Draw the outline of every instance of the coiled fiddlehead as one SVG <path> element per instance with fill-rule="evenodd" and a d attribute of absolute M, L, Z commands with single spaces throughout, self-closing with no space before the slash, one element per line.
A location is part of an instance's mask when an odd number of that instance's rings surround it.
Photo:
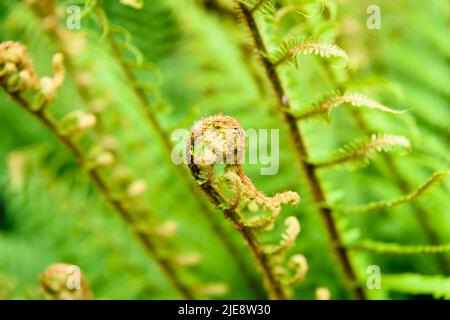
<path fill-rule="evenodd" d="M 297 193 L 289 191 L 277 194 L 272 197 L 268 197 L 259 191 L 243 171 L 242 166 L 244 160 L 245 144 L 245 133 L 239 122 L 235 118 L 219 115 L 206 118 L 195 124 L 187 140 L 186 149 L 188 165 L 194 178 L 201 189 L 213 204 L 222 210 L 225 216 L 241 234 L 247 243 L 263 276 L 264 283 L 271 299 L 286 299 L 289 295 L 289 287 L 303 279 L 307 269 L 306 259 L 301 255 L 295 255 L 290 258 L 285 267 L 285 252 L 293 246 L 296 238 L 300 231 L 300 225 L 296 217 L 291 216 L 285 220 L 286 231 L 279 245 L 263 245 L 258 236 L 258 232 L 271 229 L 280 213 L 282 204 L 297 205 L 300 199 Z M 224 164 L 223 173 L 219 170 Z"/>

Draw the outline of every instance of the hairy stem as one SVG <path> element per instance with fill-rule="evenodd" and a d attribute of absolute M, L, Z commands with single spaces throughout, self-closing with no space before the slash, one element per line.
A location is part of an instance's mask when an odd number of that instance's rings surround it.
<path fill-rule="evenodd" d="M 295 150 L 299 158 L 299 165 L 304 173 L 315 203 L 320 204 L 326 203 L 326 197 L 318 176 L 316 167 L 307 161 L 309 157 L 306 145 L 297 120 L 289 111 L 291 107 L 279 76 L 276 70 L 276 66 L 268 59 L 268 52 L 261 35 L 254 17 L 252 13 L 246 5 L 238 1 L 238 5 L 244 19 L 244 21 L 250 32 L 267 76 L 276 95 L 277 101 L 279 105 L 289 129 L 290 134 L 294 144 Z M 317 208 L 318 211 L 324 223 L 331 242 L 331 247 L 343 272 L 345 277 L 345 281 L 355 298 L 360 299 L 366 299 L 366 295 L 361 287 L 357 285 L 358 281 L 356 273 L 351 263 L 349 253 L 344 246 L 331 210 L 327 208 Z"/>

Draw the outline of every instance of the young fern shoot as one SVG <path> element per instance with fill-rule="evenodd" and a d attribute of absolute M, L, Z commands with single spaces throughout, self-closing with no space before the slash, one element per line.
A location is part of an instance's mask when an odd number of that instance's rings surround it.
<path fill-rule="evenodd" d="M 268 197 L 258 190 L 244 172 L 242 166 L 245 147 L 245 134 L 239 122 L 235 118 L 219 115 L 206 118 L 195 124 L 187 140 L 186 150 L 188 165 L 193 176 L 200 188 L 214 205 L 222 210 L 225 216 L 240 233 L 247 243 L 262 274 L 265 286 L 271 299 L 287 299 L 289 295 L 289 287 L 302 280 L 307 270 L 306 259 L 301 255 L 294 255 L 286 261 L 286 251 L 292 248 L 300 231 L 300 225 L 296 217 L 288 217 L 285 221 L 286 231 L 278 245 L 263 245 L 258 236 L 259 232 L 272 229 L 276 220 L 280 214 L 282 204 L 297 205 L 300 199 L 297 193 L 289 191 L 277 194 L 272 197 Z"/>
<path fill-rule="evenodd" d="M 419 198 L 423 196 L 450 174 L 450 170 L 436 172 L 425 182 L 414 190 L 398 198 L 391 200 L 384 200 L 372 202 L 365 205 L 359 206 L 340 206 L 332 207 L 335 211 L 348 214 L 353 214 L 368 213 L 377 212 L 389 209 L 394 208 L 401 205 L 411 203 Z"/>
<path fill-rule="evenodd" d="M 394 135 L 382 134 L 374 134 L 371 136 L 346 145 L 339 151 L 337 155 L 328 160 L 320 162 L 315 162 L 314 164 L 318 169 L 332 167 L 339 165 L 344 165 L 365 166 L 369 164 L 370 160 L 374 158 L 379 152 L 389 152 L 398 149 L 405 151 L 409 151 L 411 148 L 411 143 L 406 137 Z"/>
<path fill-rule="evenodd" d="M 92 300 L 93 296 L 88 282 L 85 276 L 78 266 L 64 263 L 57 263 L 49 266 L 41 275 L 39 279 L 40 285 L 46 299 L 51 300 Z"/>
<path fill-rule="evenodd" d="M 126 29 L 111 25 L 103 8 L 98 3 L 97 10 L 97 14 L 104 32 L 105 38 L 111 50 L 113 58 L 115 59 L 122 70 L 135 95 L 138 99 L 138 105 L 149 124 L 158 135 L 162 143 L 166 155 L 170 158 L 173 147 L 169 134 L 163 127 L 154 110 L 155 106 L 148 97 L 143 84 L 139 83 L 134 71 L 135 68 L 148 69 L 138 48 L 131 43 L 131 36 L 128 35 Z M 218 236 L 227 250 L 233 257 L 241 270 L 246 281 L 255 293 L 262 295 L 262 289 L 243 259 L 237 254 L 238 250 L 237 246 L 224 229 L 215 216 L 213 210 L 202 198 L 198 191 L 193 185 L 188 172 L 181 166 L 175 166 L 175 170 L 181 181 L 191 193 L 192 197 L 197 204 L 200 213 L 204 216 L 211 227 Z M 124 57 L 121 46 L 126 48 L 136 56 L 136 61 L 130 62 Z M 122 33 L 127 39 L 123 45 L 115 33 Z M 152 92 L 160 89 L 152 87 Z M 150 71 L 155 72 L 153 67 Z"/>

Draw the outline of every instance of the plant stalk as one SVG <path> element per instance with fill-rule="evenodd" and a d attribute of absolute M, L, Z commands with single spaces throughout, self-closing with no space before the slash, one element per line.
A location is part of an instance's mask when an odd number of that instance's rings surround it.
<path fill-rule="evenodd" d="M 221 240 L 229 253 L 235 260 L 247 284 L 261 300 L 263 297 L 261 287 L 239 250 L 233 240 L 216 218 L 217 214 L 203 200 L 192 180 L 182 166 L 176 165 L 175 167 L 178 174 L 200 209 L 199 210 L 216 234 Z M 144 90 L 139 87 L 136 77 L 127 65 L 122 57 L 120 49 L 111 32 L 107 32 L 106 37 L 114 57 L 120 66 L 126 78 L 139 101 L 139 105 L 150 125 L 156 132 L 162 142 L 165 151 L 170 158 L 173 147 L 169 137 L 152 111 L 151 106 Z M 99 15 L 104 15 L 103 11 L 99 9 Z M 106 17 L 101 18 L 106 20 Z"/>

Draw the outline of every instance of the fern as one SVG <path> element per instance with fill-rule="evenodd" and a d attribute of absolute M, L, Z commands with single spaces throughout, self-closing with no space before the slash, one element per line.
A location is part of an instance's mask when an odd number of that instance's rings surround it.
<path fill-rule="evenodd" d="M 247 243 L 250 251 L 254 257 L 259 270 L 262 274 L 265 286 L 271 299 L 286 299 L 289 295 L 289 287 L 303 279 L 306 268 L 306 261 L 303 256 L 295 255 L 289 259 L 287 268 L 283 266 L 285 258 L 284 253 L 293 246 L 300 231 L 300 226 L 296 217 L 290 217 L 285 220 L 287 229 L 279 246 L 275 247 L 263 248 L 257 233 L 263 230 L 268 230 L 272 228 L 281 211 L 281 204 L 297 205 L 300 200 L 298 194 L 289 191 L 268 197 L 258 190 L 244 173 L 241 165 L 243 152 L 245 148 L 245 134 L 239 122 L 231 117 L 219 115 L 203 119 L 195 124 L 187 140 L 187 161 L 193 177 L 201 189 L 214 205 L 221 209 L 226 217 L 241 234 Z M 215 167 L 220 164 L 226 164 L 223 174 L 218 174 Z M 267 214 L 260 214 L 253 218 L 246 217 L 250 212 L 262 212 Z M 289 275 L 289 269 L 293 269 L 295 274 Z"/>
<path fill-rule="evenodd" d="M 448 185 L 437 187 L 448 172 L 439 170 L 448 166 L 449 152 L 447 65 L 447 7 L 439 0 L 430 0 L 426 10 L 421 10 L 417 0 L 383 1 L 383 29 L 395 26 L 395 32 L 370 32 L 355 12 L 365 12 L 367 4 L 361 1 L 271 0 L 110 0 L 26 1 L 0 0 L 0 37 L 13 40 L 0 45 L 0 85 L 6 92 L 0 98 L 0 194 L 0 298 L 87 298 L 78 291 L 66 292 L 64 265 L 55 266 L 51 284 L 43 283 L 40 292 L 37 275 L 57 261 L 68 261 L 83 268 L 97 299 L 137 299 L 213 298 L 223 294 L 225 299 L 273 298 L 318 299 L 414 298 L 416 294 L 433 294 L 436 299 L 448 297 Z M 215 122 L 219 131 L 229 125 L 242 135 L 241 121 L 247 129 L 280 129 L 282 117 L 287 129 L 279 131 L 279 173 L 266 178 L 255 173 L 261 166 L 236 163 L 216 164 L 214 159 L 189 148 L 184 151 L 200 162 L 188 164 L 194 180 L 185 166 L 171 163 L 170 155 L 181 156 L 183 143 L 170 131 L 188 126 L 201 117 L 189 136 L 203 140 L 194 133 Z M 381 290 L 367 290 L 364 284 L 365 265 L 382 265 Z M 389 117 L 403 112 L 368 97 L 384 96 L 387 101 L 401 101 L 412 113 L 406 117 Z M 65 10 L 73 4 L 81 9 L 81 30 L 67 28 L 78 17 Z M 314 158 L 344 141 L 355 141 L 328 157 Z M 258 150 L 268 146 L 274 158 L 278 144 L 272 139 L 258 141 Z M 364 166 L 376 159 L 375 165 L 353 173 L 328 168 Z M 421 186 L 411 184 L 426 172 L 437 172 Z M 273 193 L 283 189 L 301 191 L 302 207 L 295 207 L 300 197 L 294 192 Z M 366 217 L 365 212 L 394 213 L 393 220 L 383 214 Z M 412 148 L 416 150 L 398 161 L 394 157 Z M 333 68 L 333 61 L 346 62 L 349 68 Z M 367 198 L 385 200 L 354 205 Z M 316 103 L 315 97 L 335 89 Z M 418 274 L 403 274 L 406 266 Z M 302 63 L 301 71 L 288 65 Z M 333 111 L 343 105 L 345 113 Z M 236 230 L 226 230 L 228 221 Z M 329 123 L 308 121 L 321 118 Z M 27 46 L 31 60 L 20 43 Z M 248 28 L 246 35 L 238 22 Z M 419 246 L 416 235 L 424 238 Z M 398 19 L 398 8 L 405 14 Z M 232 1 L 238 14 L 233 15 Z"/>
<path fill-rule="evenodd" d="M 138 100 L 138 106 L 147 120 L 150 127 L 154 129 L 163 143 L 164 150 L 168 160 L 172 154 L 173 146 L 169 138 L 169 134 L 163 127 L 160 121 L 156 115 L 150 111 L 156 103 L 161 103 L 161 101 L 152 102 L 147 95 L 145 91 L 139 83 L 135 71 L 129 68 L 129 64 L 124 58 L 119 46 L 120 43 L 115 36 L 114 30 L 122 30 L 122 27 L 111 26 L 108 18 L 103 8 L 98 8 L 97 10 L 101 25 L 104 31 L 105 37 L 111 49 L 113 56 L 121 68 L 123 73 L 130 84 L 134 94 Z M 254 281 L 248 268 L 245 262 L 238 254 L 238 249 L 222 226 L 218 221 L 214 213 L 201 199 L 196 191 L 185 170 L 181 167 L 177 165 L 176 170 L 178 175 L 197 203 L 200 212 L 207 220 L 210 225 L 220 238 L 229 252 L 235 259 L 238 263 L 249 285 L 254 286 Z M 142 69 L 145 65 L 143 62 L 143 54 L 132 43 L 131 37 L 124 31 L 120 32 L 125 35 L 125 48 L 131 48 L 135 54 L 137 67 Z M 158 97 L 162 99 L 159 95 L 159 89 L 152 86 Z M 158 74 L 156 66 L 151 72 Z"/>
<path fill-rule="evenodd" d="M 385 254 L 412 255 L 421 254 L 423 253 L 430 254 L 446 252 L 450 251 L 450 244 L 438 245 L 403 245 L 395 243 L 389 243 L 367 240 L 365 240 L 360 242 L 352 244 L 346 247 L 352 250 L 367 251 L 376 253 Z"/>
<path fill-rule="evenodd" d="M 266 17 L 272 17 L 276 11 L 276 6 L 273 0 L 245 0 L 245 5 L 249 7 L 251 12 L 256 13 L 258 13 Z"/>
<path fill-rule="evenodd" d="M 433 174 L 431 178 L 421 185 L 416 189 L 405 195 L 396 199 L 388 201 L 378 201 L 367 204 L 368 205 L 350 207 L 352 206 L 338 206 L 334 207 L 335 210 L 344 213 L 349 213 L 353 214 L 360 213 L 366 213 L 391 209 L 400 205 L 412 202 L 423 196 L 450 174 L 450 171 L 440 171 Z"/>
<path fill-rule="evenodd" d="M 365 166 L 380 152 L 389 152 L 398 149 L 408 150 L 412 147 L 410 142 L 406 137 L 384 134 L 373 134 L 370 138 L 366 138 L 346 145 L 339 151 L 338 155 L 328 160 L 321 162 L 313 162 L 317 168 L 325 168 L 344 164 L 348 165 Z"/>
<path fill-rule="evenodd" d="M 385 106 L 371 99 L 365 95 L 361 93 L 349 93 L 341 94 L 338 92 L 332 93 L 323 98 L 323 100 L 315 104 L 311 109 L 298 113 L 293 112 L 294 116 L 299 120 L 305 120 L 312 119 L 317 117 L 321 117 L 327 121 L 331 121 L 331 112 L 338 106 L 346 103 L 356 107 L 364 107 L 370 109 L 375 109 L 383 112 L 395 114 L 400 114 L 406 111 L 398 111 Z"/>
<path fill-rule="evenodd" d="M 141 9 L 144 7 L 144 0 L 120 0 L 120 3 L 126 6 L 128 6 L 134 9 L 140 10 Z"/>
<path fill-rule="evenodd" d="M 314 202 L 319 203 L 323 203 L 326 197 L 323 188 L 316 172 L 315 166 L 308 162 L 309 154 L 305 143 L 305 139 L 295 118 L 290 112 L 292 107 L 288 95 L 283 87 L 282 80 L 276 69 L 277 65 L 287 59 L 295 58 L 297 49 L 301 47 L 302 42 L 295 40 L 279 51 L 278 57 L 270 58 L 267 47 L 257 23 L 249 8 L 244 4 L 240 2 L 239 9 L 250 32 L 260 55 L 266 75 L 276 96 L 278 105 L 288 125 L 291 138 L 294 143 L 295 151 L 300 159 L 300 167 L 307 179 L 307 183 L 311 191 Z M 332 249 L 337 257 L 337 261 L 343 271 L 348 283 L 357 283 L 356 273 L 345 249 L 339 250 L 333 245 Z M 334 245 L 341 246 L 341 240 L 337 226 L 330 209 L 321 207 L 318 212 L 325 224 L 326 229 Z M 361 299 L 365 299 L 365 294 L 361 287 L 354 287 L 350 289 L 354 297 Z M 338 55 L 346 55 L 337 48 L 334 52 Z M 321 50 L 319 46 L 316 50 L 320 55 Z M 323 55 L 327 55 L 326 51 L 322 51 Z M 300 46 L 296 48 L 299 43 Z"/>
<path fill-rule="evenodd" d="M 403 273 L 401 274 L 391 274 L 383 275 L 382 280 L 382 284 L 383 288 L 389 291 L 418 295 L 431 294 L 436 299 L 444 298 L 445 299 L 450 299 L 450 280 L 448 277 L 416 274 L 412 273 Z"/>
<path fill-rule="evenodd" d="M 91 290 L 85 276 L 81 271 L 79 267 L 75 265 L 71 265 L 63 263 L 55 264 L 48 267 L 40 277 L 40 281 L 41 287 L 47 299 L 54 300 L 92 300 L 93 298 Z"/>
<path fill-rule="evenodd" d="M 307 39 L 296 37 L 288 40 L 283 43 L 282 48 L 275 52 L 270 56 L 270 60 L 275 67 L 286 62 L 288 62 L 296 64 L 296 60 L 297 56 L 301 54 L 306 55 L 316 55 L 325 58 L 336 57 L 341 58 L 348 62 L 349 58 L 345 51 L 337 46 L 326 42 L 312 39 Z"/>

